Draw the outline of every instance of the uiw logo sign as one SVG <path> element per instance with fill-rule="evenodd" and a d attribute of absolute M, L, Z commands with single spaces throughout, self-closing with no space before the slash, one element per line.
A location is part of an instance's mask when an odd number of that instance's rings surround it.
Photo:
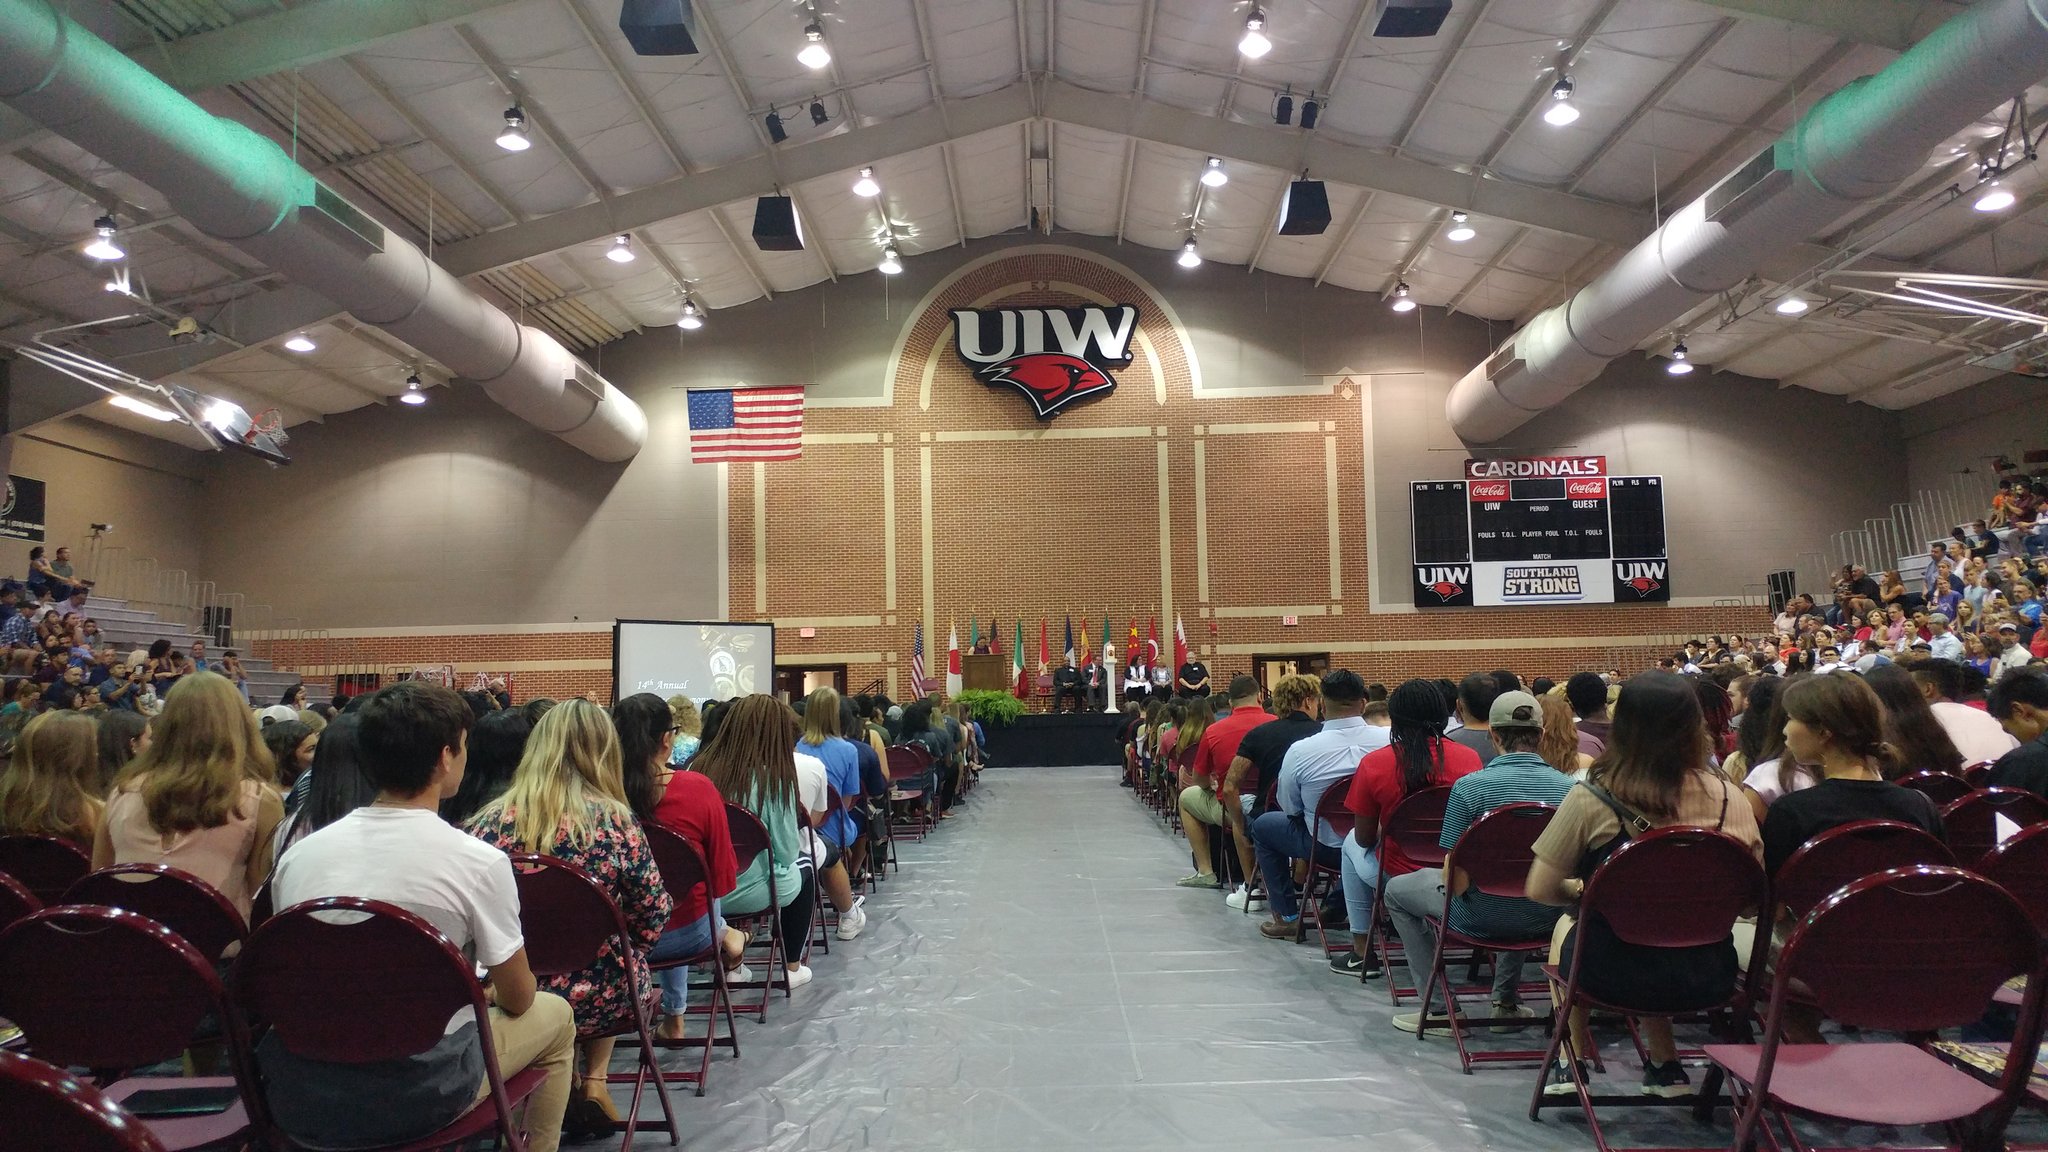
<path fill-rule="evenodd" d="M 1615 579 L 1619 586 L 1633 592 L 1639 598 L 1646 599 L 1665 587 L 1667 576 L 1667 564 L 1663 562 L 1616 562 L 1615 567 Z"/>
<path fill-rule="evenodd" d="M 1130 345 L 1138 315 L 1136 306 L 1123 305 L 1112 308 L 1090 307 L 1059 309 L 952 310 L 958 354 L 980 380 L 991 387 L 1012 386 L 1027 395 L 1039 420 L 1049 419 L 1075 400 L 1112 391 L 1116 385 L 1108 370 L 1126 367 L 1132 360 Z"/>
<path fill-rule="evenodd" d="M 1418 566 L 1416 579 L 1418 584 L 1436 595 L 1442 603 L 1448 603 L 1465 594 L 1470 585 L 1470 568 L 1461 566 Z"/>

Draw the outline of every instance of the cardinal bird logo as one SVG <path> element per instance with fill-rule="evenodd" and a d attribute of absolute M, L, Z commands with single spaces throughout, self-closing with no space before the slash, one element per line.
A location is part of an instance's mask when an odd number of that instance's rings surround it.
<path fill-rule="evenodd" d="M 1426 586 L 1438 596 L 1442 602 L 1447 603 L 1462 595 L 1464 591 L 1463 586 L 1454 582 L 1446 580 L 1440 580 Z"/>
<path fill-rule="evenodd" d="M 1638 576 L 1623 582 L 1624 585 L 1632 590 L 1640 597 L 1646 597 L 1662 587 L 1661 582 L 1653 578 L 1645 576 Z"/>
<path fill-rule="evenodd" d="M 1102 371 L 1085 360 L 1071 355 L 1049 352 L 1022 356 L 978 369 L 974 375 L 990 386 L 1009 385 L 1024 393 L 1030 401 L 1039 420 L 1048 419 L 1068 404 L 1086 397 L 1114 390 L 1115 382 Z"/>

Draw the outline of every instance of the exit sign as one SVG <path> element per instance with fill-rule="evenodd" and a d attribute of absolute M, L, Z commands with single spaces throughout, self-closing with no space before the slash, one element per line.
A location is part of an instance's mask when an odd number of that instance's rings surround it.
<path fill-rule="evenodd" d="M 816 637 L 817 631 L 815 627 L 803 627 L 799 629 L 799 637 L 805 639 L 811 639 Z"/>
<path fill-rule="evenodd" d="M 1281 625 L 1290 627 L 1298 625 L 1298 616 L 1294 615 L 1285 615 L 1281 617 Z"/>

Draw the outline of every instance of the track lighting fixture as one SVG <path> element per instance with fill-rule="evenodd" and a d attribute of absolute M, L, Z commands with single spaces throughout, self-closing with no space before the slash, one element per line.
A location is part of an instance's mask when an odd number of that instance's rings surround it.
<path fill-rule="evenodd" d="M 1272 43 L 1264 33 L 1266 19 L 1262 9 L 1254 7 L 1248 15 L 1245 22 L 1245 32 L 1238 45 L 1239 52 L 1249 59 L 1256 60 L 1266 55 L 1272 49 Z"/>
<path fill-rule="evenodd" d="M 632 247 L 630 234 L 619 234 L 615 236 L 612 246 L 605 253 L 607 259 L 615 263 L 624 264 L 634 261 L 636 257 Z"/>
<path fill-rule="evenodd" d="M 1219 188 L 1228 183 L 1229 178 L 1224 168 L 1222 158 L 1211 156 L 1207 158 L 1205 166 L 1200 176 L 1200 182 L 1204 185 L 1211 188 Z"/>
<path fill-rule="evenodd" d="M 874 170 L 870 167 L 864 167 L 859 170 L 859 177 L 853 185 L 852 190 L 856 195 L 866 198 L 873 198 L 880 194 L 881 189 L 874 177 Z"/>
<path fill-rule="evenodd" d="M 694 301 L 686 299 L 680 317 L 676 323 L 679 328 L 692 331 L 700 329 L 705 325 L 702 313 Z"/>
<path fill-rule="evenodd" d="M 1569 125 L 1579 118 L 1580 112 L 1571 102 L 1575 86 L 1570 74 L 1560 73 L 1551 90 L 1552 103 L 1542 116 L 1546 122 L 1555 126 Z"/>
<path fill-rule="evenodd" d="M 1781 298 L 1774 304 L 1774 311 L 1780 315 L 1793 316 L 1802 314 L 1808 310 L 1811 305 L 1804 298 L 1792 293 Z"/>
<path fill-rule="evenodd" d="M 1689 375 L 1695 368 L 1688 358 L 1688 350 L 1682 336 L 1679 336 L 1671 349 L 1666 367 L 1667 373 L 1674 376 Z"/>
<path fill-rule="evenodd" d="M 285 341 L 283 345 L 287 350 L 297 353 L 309 353 L 316 350 L 317 344 L 303 331 L 299 331 Z"/>
<path fill-rule="evenodd" d="M 822 127 L 828 122 L 829 118 L 825 107 L 820 99 L 815 97 L 809 106 L 809 115 L 814 126 Z"/>
<path fill-rule="evenodd" d="M 1198 267 L 1202 264 L 1202 258 L 1199 253 L 1195 236 L 1190 232 L 1181 248 L 1176 262 L 1182 267 L 1191 269 Z"/>
<path fill-rule="evenodd" d="M 1320 105 L 1313 92 L 1302 101 L 1300 127 L 1304 130 L 1312 130 L 1316 128 L 1319 115 Z"/>
<path fill-rule="evenodd" d="M 417 371 L 412 371 L 405 380 L 406 390 L 400 394 L 399 399 L 402 403 L 415 406 L 426 404 L 427 399 L 422 390 L 422 380 Z"/>
<path fill-rule="evenodd" d="M 787 140 L 787 133 L 777 110 L 771 109 L 764 119 L 764 125 L 772 143 L 778 144 Z"/>
<path fill-rule="evenodd" d="M 1405 313 L 1414 310 L 1417 306 L 1416 301 L 1412 298 L 1410 286 L 1404 280 L 1398 282 L 1392 296 L 1389 308 L 1398 313 Z"/>
<path fill-rule="evenodd" d="M 83 254 L 93 259 L 101 261 L 119 260 L 125 256 L 125 251 L 116 243 L 117 225 L 112 215 L 101 215 L 94 222 L 94 238 L 83 247 Z"/>
<path fill-rule="evenodd" d="M 1986 184 L 1980 184 L 1981 193 L 1973 203 L 1973 208 L 1980 212 L 1997 212 L 2011 207 L 2016 201 L 2016 196 L 2012 191 L 1994 180 Z"/>
<path fill-rule="evenodd" d="M 1283 125 L 1291 125 L 1293 115 L 1294 103 L 1290 90 L 1284 90 L 1276 100 L 1274 118 L 1276 124 Z"/>
<path fill-rule="evenodd" d="M 1450 216 L 1451 226 L 1445 234 L 1446 239 L 1452 242 L 1462 242 L 1470 240 L 1476 236 L 1476 230 L 1469 225 L 1467 212 L 1462 211 L 1453 211 Z"/>
<path fill-rule="evenodd" d="M 506 151 L 521 152 L 528 150 L 532 145 L 526 131 L 526 119 L 522 108 L 515 104 L 504 112 L 504 128 L 496 139 L 497 145 Z"/>
<path fill-rule="evenodd" d="M 824 69 L 831 61 L 831 53 L 825 44 L 822 28 L 819 22 L 814 19 L 805 25 L 804 34 L 806 42 L 797 54 L 798 61 L 812 70 Z"/>
<path fill-rule="evenodd" d="M 898 250 L 893 244 L 887 244 L 884 249 L 881 261 L 878 266 L 878 271 L 886 275 L 895 275 L 901 272 L 903 268 Z"/>

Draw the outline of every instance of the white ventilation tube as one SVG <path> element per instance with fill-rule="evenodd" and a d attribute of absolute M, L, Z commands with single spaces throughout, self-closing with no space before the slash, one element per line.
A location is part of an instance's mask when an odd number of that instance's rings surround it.
<path fill-rule="evenodd" d="M 242 125 L 210 114 L 59 11 L 52 0 L 0 0 L 0 98 L 58 134 L 154 187 L 197 229 L 242 249 L 289 279 L 312 288 L 367 323 L 383 328 L 471 382 L 515 414 L 602 461 L 628 461 L 644 443 L 647 425 L 640 406 L 586 367 L 549 334 L 517 323 L 428 258 L 421 250 L 328 191 L 273 142 Z"/>
<path fill-rule="evenodd" d="M 1542 312 L 1454 386 L 1446 401 L 1447 415 L 1459 438 L 1474 445 L 1495 442 L 1595 379 L 1608 362 L 1631 350 L 1702 301 L 1741 282 L 1778 249 L 1804 241 L 1857 204 L 1886 194 L 1910 177 L 1941 142 L 2048 75 L 2048 0 L 1979 0 L 1876 75 L 1853 82 L 1819 102 L 1773 145 L 1697 200 L 1685 206 L 1599 277 L 1562 304 Z"/>

